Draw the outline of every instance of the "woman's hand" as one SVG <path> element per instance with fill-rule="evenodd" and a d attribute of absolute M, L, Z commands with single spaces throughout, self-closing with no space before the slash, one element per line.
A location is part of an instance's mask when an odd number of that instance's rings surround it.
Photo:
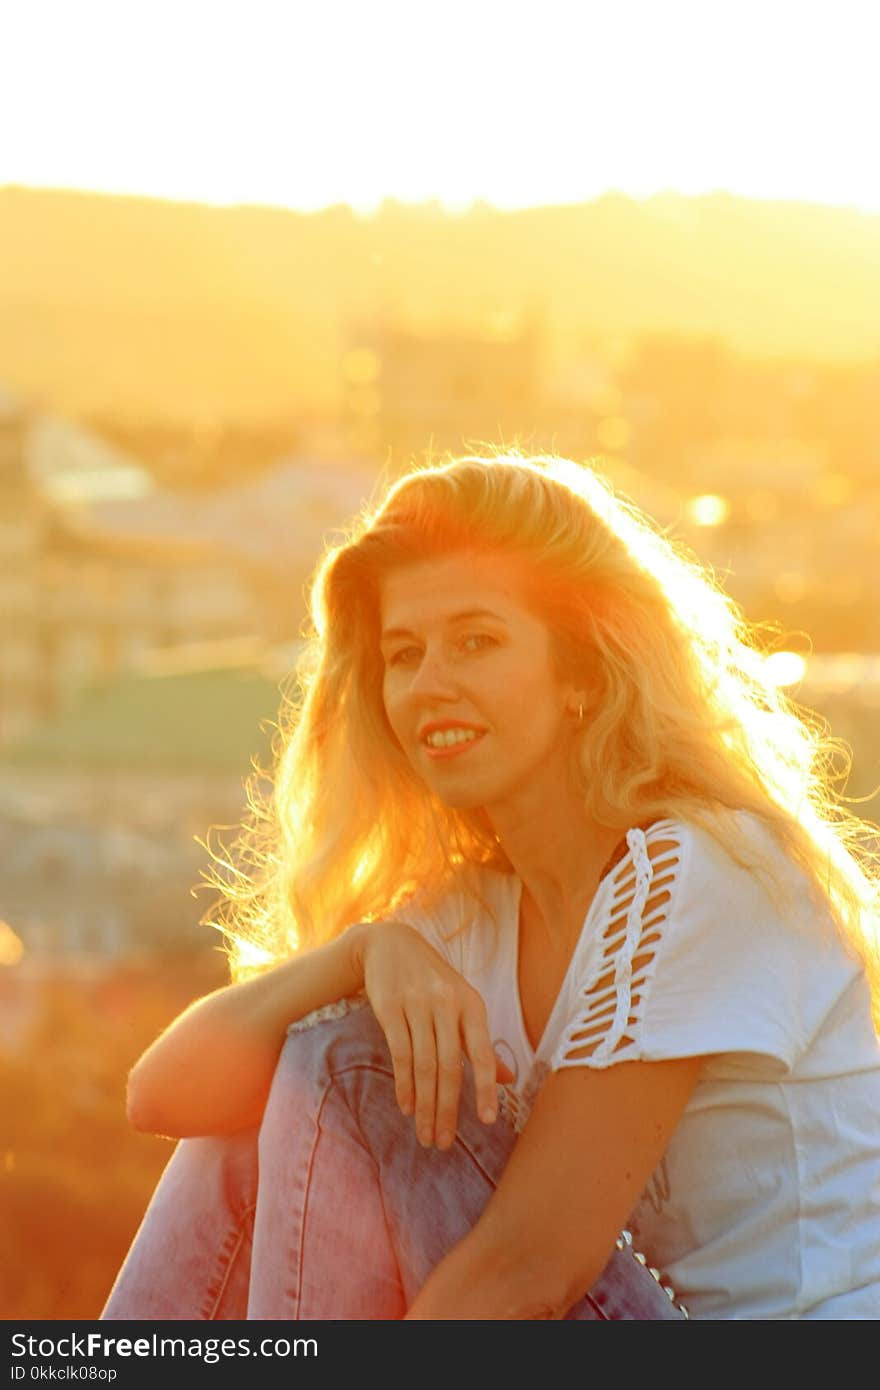
<path fill-rule="evenodd" d="M 490 1125 L 497 1117 L 497 1083 L 513 1080 L 513 1072 L 493 1053 L 485 1004 L 480 994 L 413 928 L 402 923 L 384 921 L 364 926 L 355 947 L 363 973 L 364 987 L 377 1020 L 386 1036 L 394 1069 L 397 1100 L 404 1115 L 414 1114 L 417 1136 L 421 1145 L 449 1149 L 455 1136 L 465 1053 L 470 1061 L 474 1078 L 477 1111 L 482 1121 Z"/>

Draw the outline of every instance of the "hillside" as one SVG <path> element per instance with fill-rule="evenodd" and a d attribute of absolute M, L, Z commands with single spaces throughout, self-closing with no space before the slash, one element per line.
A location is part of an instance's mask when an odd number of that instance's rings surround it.
<path fill-rule="evenodd" d="M 417 326 L 475 326 L 503 314 L 538 313 L 551 358 L 565 357 L 578 343 L 599 344 L 657 330 L 716 335 L 746 355 L 844 361 L 876 356 L 880 349 L 880 216 L 807 204 L 753 201 L 720 194 L 690 198 L 668 193 L 639 202 L 615 193 L 583 205 L 501 212 L 480 204 L 464 215 L 447 214 L 433 204 L 410 206 L 390 201 L 368 219 L 342 206 L 311 214 L 264 208 L 216 208 L 156 200 L 7 187 L 0 190 L 0 380 L 71 411 L 170 414 L 217 411 L 241 417 L 335 404 L 339 351 L 359 317 L 385 310 Z"/>

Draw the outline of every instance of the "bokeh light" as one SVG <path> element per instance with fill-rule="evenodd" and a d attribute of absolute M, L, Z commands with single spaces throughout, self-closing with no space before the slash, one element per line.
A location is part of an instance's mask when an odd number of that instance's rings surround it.
<path fill-rule="evenodd" d="M 791 651 L 777 651 L 768 656 L 764 665 L 765 673 L 771 684 L 778 688 L 785 688 L 796 685 L 803 680 L 807 667 L 807 660 L 801 655 Z"/>
<path fill-rule="evenodd" d="M 7 922 L 0 920 L 0 966 L 12 966 L 17 964 L 24 954 L 24 945 L 20 938 Z"/>
<path fill-rule="evenodd" d="M 722 525 L 727 519 L 730 513 L 730 504 L 727 498 L 716 494 L 704 494 L 688 499 L 685 508 L 685 512 L 689 519 L 701 527 L 716 527 Z"/>

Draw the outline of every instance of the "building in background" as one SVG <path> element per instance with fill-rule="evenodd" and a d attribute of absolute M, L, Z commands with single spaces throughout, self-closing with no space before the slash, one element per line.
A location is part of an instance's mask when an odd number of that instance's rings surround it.
<path fill-rule="evenodd" d="M 399 471 L 411 458 L 451 450 L 462 453 L 468 442 L 509 440 L 531 433 L 539 421 L 541 336 L 540 321 L 533 315 L 520 323 L 498 322 L 479 329 L 419 331 L 387 319 L 353 328 L 342 360 L 343 416 L 353 451 L 385 459 L 390 452 L 393 471 Z"/>
<path fill-rule="evenodd" d="M 257 479 L 208 492 L 183 493 L 157 487 L 147 472 L 80 426 L 44 415 L 7 392 L 0 396 L 0 749 L 59 711 L 85 686 L 151 666 L 169 653 L 252 642 L 274 645 L 297 640 L 305 614 L 304 590 L 328 529 L 345 523 L 369 495 L 373 475 L 354 466 L 348 470 L 309 460 L 285 460 Z"/>
<path fill-rule="evenodd" d="M 0 742 L 15 736 L 51 710 L 54 700 L 54 683 L 39 622 L 42 571 L 51 521 L 51 505 L 31 479 L 27 464 L 28 414 L 15 397 L 0 388 Z"/>
<path fill-rule="evenodd" d="M 24 973 L 72 960 L 103 962 L 220 945 L 197 921 L 209 903 L 202 895 L 192 896 L 210 856 L 198 840 L 215 839 L 210 827 L 235 827 L 246 811 L 244 779 L 255 776 L 260 786 L 270 761 L 281 702 L 281 684 L 295 660 L 296 651 L 227 650 L 224 657 L 215 649 L 212 661 L 204 654 L 202 668 L 129 674 L 82 690 L 61 713 L 44 721 L 0 754 L 0 966 L 3 962 L 3 933 L 20 944 Z"/>

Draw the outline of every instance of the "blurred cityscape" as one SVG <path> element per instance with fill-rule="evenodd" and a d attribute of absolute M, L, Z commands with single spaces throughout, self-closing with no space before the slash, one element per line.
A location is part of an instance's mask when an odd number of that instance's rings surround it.
<path fill-rule="evenodd" d="M 244 809 L 243 778 L 269 760 L 282 683 L 292 668 L 305 615 L 305 587 L 324 543 L 412 459 L 505 444 L 597 463 L 615 485 L 712 566 L 751 620 L 774 625 L 776 647 L 794 655 L 779 678 L 853 750 L 848 792 L 866 819 L 877 820 L 880 773 L 880 331 L 852 318 L 852 353 L 838 321 L 826 359 L 817 347 L 815 317 L 804 321 L 803 339 L 741 280 L 744 318 L 767 326 L 766 353 L 692 310 L 634 317 L 630 294 L 621 331 L 608 329 L 607 298 L 635 262 L 642 282 L 663 280 L 664 221 L 648 268 L 638 260 L 651 237 L 602 265 L 609 284 L 596 310 L 560 327 L 557 302 L 523 262 L 521 286 L 452 319 L 406 297 L 414 276 L 430 279 L 436 304 L 456 298 L 457 279 L 441 277 L 408 217 L 408 263 L 370 300 L 331 291 L 353 275 L 342 254 L 306 272 L 326 280 L 325 319 L 315 337 L 325 384 L 304 390 L 299 353 L 271 321 L 258 360 L 259 322 L 246 321 L 242 353 L 196 391 L 163 395 L 161 342 L 180 360 L 177 311 L 157 293 L 153 345 L 132 348 L 121 304 L 140 272 L 116 263 L 103 302 L 89 297 L 68 264 L 69 295 L 35 301 L 0 275 L 0 300 L 28 332 L 0 335 L 0 918 L 0 1076 L 2 1080 L 0 1317 L 96 1317 L 171 1146 L 125 1128 L 124 1075 L 148 1042 L 192 998 L 226 981 L 217 935 L 197 923 L 207 903 L 197 891 L 210 826 L 235 826 Z M 188 354 L 211 353 L 243 313 L 232 282 L 227 318 L 180 329 Z M 462 220 L 425 212 L 430 234 L 454 242 Z M 82 324 L 89 360 L 64 363 L 74 319 Z M 247 401 L 232 388 L 236 360 L 253 388 Z M 490 245 L 496 219 L 479 209 L 472 215 Z M 126 387 L 139 364 L 145 387 L 137 400 Z M 129 199 L 97 201 L 132 215 Z M 273 390 L 257 400 L 262 369 Z M 85 395 L 61 387 L 90 381 Z"/>

